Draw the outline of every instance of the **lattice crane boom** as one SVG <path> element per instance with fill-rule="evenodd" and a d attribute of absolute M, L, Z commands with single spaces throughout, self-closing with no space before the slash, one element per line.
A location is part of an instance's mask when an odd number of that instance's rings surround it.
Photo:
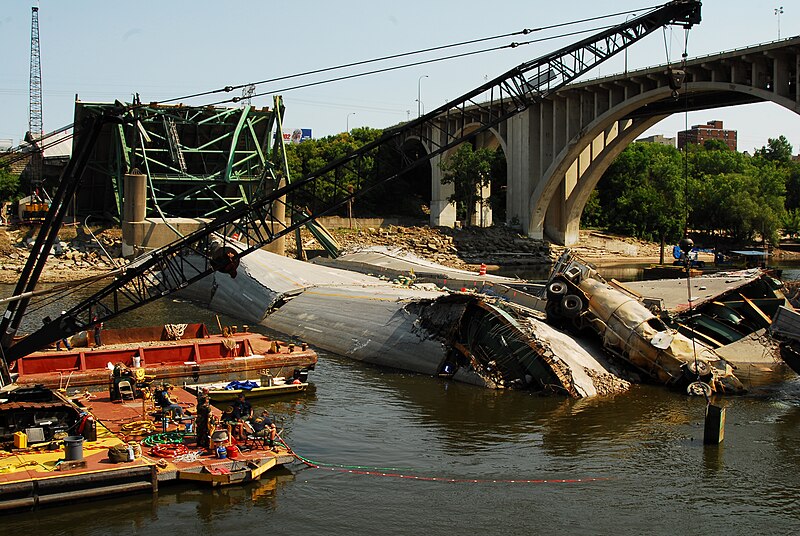
<path fill-rule="evenodd" d="M 31 183 L 34 188 L 39 186 L 42 180 L 43 152 L 40 146 L 40 141 L 43 135 L 43 122 L 42 83 L 39 34 L 39 8 L 34 6 L 32 10 L 30 60 L 29 99 L 29 127 L 26 139 L 31 145 L 33 149 L 30 162 Z"/>

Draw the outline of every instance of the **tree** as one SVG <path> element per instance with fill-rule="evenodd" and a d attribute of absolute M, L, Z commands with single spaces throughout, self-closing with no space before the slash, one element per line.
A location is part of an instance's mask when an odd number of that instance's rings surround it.
<path fill-rule="evenodd" d="M 619 233 L 646 238 L 657 238 L 660 232 L 668 241 L 679 237 L 679 222 L 688 215 L 689 228 L 716 236 L 726 236 L 742 243 L 760 237 L 774 243 L 779 240 L 781 228 L 791 234 L 797 232 L 797 213 L 786 214 L 786 210 L 800 209 L 800 164 L 790 161 L 792 149 L 784 136 L 773 139 L 753 157 L 729 149 L 721 143 L 707 143 L 703 146 L 689 145 L 684 156 L 672 148 L 649 143 L 633 143 L 623 151 L 606 172 L 586 206 L 582 220 L 583 224 L 602 226 Z"/>
<path fill-rule="evenodd" d="M 9 201 L 19 197 L 19 177 L 11 173 L 9 166 L 0 164 L 0 201 Z"/>
<path fill-rule="evenodd" d="M 777 243 L 785 212 L 784 205 L 785 185 L 783 175 L 773 163 L 760 159 L 752 159 L 740 172 L 733 172 L 701 175 L 697 182 L 697 187 L 693 202 L 692 220 L 694 228 L 722 232 L 737 241 L 750 241 L 757 235 Z"/>
<path fill-rule="evenodd" d="M 366 128 L 356 128 L 349 132 L 318 139 L 307 140 L 298 144 L 290 144 L 286 146 L 286 158 L 291 180 L 296 181 L 334 161 L 345 157 L 364 145 L 373 141 L 382 134 L 382 130 Z M 359 181 L 374 179 L 375 171 L 372 159 L 364 158 L 360 162 L 364 167 L 357 173 L 346 166 L 338 168 L 320 181 L 315 181 L 301 192 L 295 192 L 296 200 L 313 212 L 336 201 L 344 198 L 352 187 L 357 190 L 364 186 Z"/>
<path fill-rule="evenodd" d="M 785 205 L 787 210 L 800 208 L 800 163 L 792 161 L 786 164 L 786 196 Z"/>
<path fill-rule="evenodd" d="M 454 184 L 454 192 L 447 200 L 456 204 L 457 217 L 468 224 L 475 220 L 476 200 L 483 205 L 489 202 L 489 199 L 478 198 L 479 192 L 491 184 L 494 162 L 497 157 L 495 151 L 485 148 L 474 150 L 470 143 L 464 143 L 448 158 L 440 163 L 440 167 L 443 173 L 441 184 Z"/>
<path fill-rule="evenodd" d="M 602 215 L 595 210 L 590 214 L 596 223 L 604 224 L 611 231 L 650 240 L 676 241 L 682 235 L 686 220 L 685 190 L 686 186 L 681 155 L 674 147 L 651 143 L 633 143 L 623 151 L 606 172 L 598 185 L 598 203 L 602 209 Z"/>
<path fill-rule="evenodd" d="M 800 233 L 800 210 L 796 208 L 787 211 L 783 220 L 783 229 L 785 234 L 792 238 L 796 238 Z"/>
<path fill-rule="evenodd" d="M 781 135 L 777 139 L 769 138 L 767 145 L 755 151 L 755 156 L 759 156 L 771 161 L 780 162 L 790 162 L 791 160 L 793 150 L 792 146 L 785 137 L 786 136 Z"/>
<path fill-rule="evenodd" d="M 730 147 L 723 141 L 718 139 L 709 139 L 704 142 L 703 146 L 705 150 L 710 151 L 718 150 L 719 151 L 731 151 Z"/>

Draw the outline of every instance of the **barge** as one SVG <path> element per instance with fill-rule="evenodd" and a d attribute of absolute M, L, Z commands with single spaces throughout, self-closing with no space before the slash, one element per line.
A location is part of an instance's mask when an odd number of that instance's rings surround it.
<path fill-rule="evenodd" d="M 0 390 L 0 498 L 0 512 L 30 510 L 46 506 L 134 493 L 157 493 L 160 486 L 181 482 L 205 486 L 221 486 L 258 480 L 267 472 L 292 462 L 294 457 L 289 449 L 280 442 L 273 448 L 251 439 L 239 442 L 234 455 L 222 459 L 211 450 L 196 447 L 194 436 L 186 432 L 182 424 L 169 422 L 165 431 L 159 410 L 153 407 L 151 399 L 111 400 L 107 394 L 70 397 L 62 392 L 38 387 L 11 386 Z M 170 393 L 186 412 L 196 414 L 196 397 L 180 387 Z M 151 438 L 159 440 L 166 436 L 176 438 L 167 444 L 153 444 Z M 211 412 L 218 419 L 222 412 L 212 407 Z"/>
<path fill-rule="evenodd" d="M 71 338 L 71 350 L 50 348 L 24 356 L 12 363 L 11 372 L 17 375 L 16 382 L 21 385 L 41 385 L 51 388 L 87 388 L 108 386 L 113 367 L 120 365 L 133 369 L 141 368 L 149 380 L 175 380 L 183 378 L 196 383 L 203 377 L 236 376 L 251 371 L 286 371 L 314 369 L 317 361 L 317 354 L 306 345 L 286 344 L 261 334 L 249 332 L 246 325 L 243 331 L 231 328 L 218 335 L 211 335 L 204 324 L 173 324 L 163 326 L 117 329 L 104 329 L 102 333 L 103 346 L 94 346 L 83 333 Z"/>

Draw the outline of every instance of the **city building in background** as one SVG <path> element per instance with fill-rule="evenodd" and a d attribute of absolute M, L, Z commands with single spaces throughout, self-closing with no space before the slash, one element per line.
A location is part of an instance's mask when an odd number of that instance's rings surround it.
<path fill-rule="evenodd" d="M 718 120 L 710 121 L 703 125 L 694 125 L 688 130 L 678 132 L 677 137 L 677 145 L 678 149 L 682 149 L 688 143 L 702 145 L 708 140 L 716 139 L 722 141 L 733 151 L 737 151 L 737 131 L 733 130 L 727 130 L 723 128 L 723 122 Z"/>
<path fill-rule="evenodd" d="M 676 139 L 673 137 L 666 137 L 662 135 L 655 135 L 637 139 L 636 141 L 641 142 L 657 143 L 663 145 L 675 147 L 676 145 Z"/>

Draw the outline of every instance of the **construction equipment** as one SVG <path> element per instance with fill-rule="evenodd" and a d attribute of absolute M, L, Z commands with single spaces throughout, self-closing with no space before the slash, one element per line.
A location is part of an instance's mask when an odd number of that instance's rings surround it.
<path fill-rule="evenodd" d="M 29 110 L 29 129 L 26 135 L 26 141 L 31 145 L 30 178 L 31 187 L 34 192 L 40 187 L 42 181 L 43 161 L 43 150 L 40 145 L 43 134 L 41 69 L 40 56 L 38 15 L 39 8 L 35 6 L 32 8 L 31 41 L 29 95 L 30 99 Z"/>
<path fill-rule="evenodd" d="M 352 200 L 513 117 L 664 25 L 675 25 L 688 28 L 700 22 L 700 2 L 696 0 L 675 0 L 628 21 L 517 67 L 412 121 L 384 132 L 380 138 L 298 180 L 262 194 L 248 205 L 239 206 L 218 217 L 202 228 L 138 259 L 117 274 L 115 281 L 26 337 L 13 341 L 29 299 L 11 302 L 0 324 L 5 361 L 0 365 L 3 382 L 11 380 L 7 364 L 50 343 L 179 290 L 217 271 L 235 276 L 239 258 L 289 233 L 311 221 L 345 206 Z M 100 130 L 104 124 L 135 120 L 130 109 L 120 105 L 115 112 L 89 118 L 77 145 L 77 149 L 64 173 L 47 220 L 43 225 L 14 294 L 33 291 L 66 210 L 66 202 L 74 192 Z M 403 151 L 403 143 L 416 137 L 431 149 L 427 154 L 409 155 Z M 343 169 L 356 175 L 357 181 L 352 191 L 336 179 Z M 322 185 L 336 193 L 324 202 L 315 195 L 315 188 Z M 235 247 L 225 238 L 235 233 L 244 247 Z M 457 122 L 456 128 L 441 129 L 441 117 L 446 123 Z M 285 213 L 293 217 L 287 224 L 277 215 Z M 476 126 L 467 133 L 463 127 L 468 124 Z M 366 173 L 367 169 L 377 169 L 377 174 Z"/>

